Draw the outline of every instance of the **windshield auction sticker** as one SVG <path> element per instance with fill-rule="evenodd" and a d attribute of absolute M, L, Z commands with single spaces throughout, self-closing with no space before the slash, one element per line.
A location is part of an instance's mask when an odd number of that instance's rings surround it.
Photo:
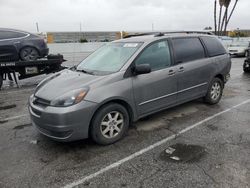
<path fill-rule="evenodd" d="M 123 47 L 128 48 L 134 48 L 138 46 L 138 43 L 126 43 L 126 45 L 125 43 Z"/>

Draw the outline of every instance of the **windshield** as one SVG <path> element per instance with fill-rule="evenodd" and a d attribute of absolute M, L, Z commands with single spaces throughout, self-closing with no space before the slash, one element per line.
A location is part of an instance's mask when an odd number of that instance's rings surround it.
<path fill-rule="evenodd" d="M 105 74 L 113 73 L 119 71 L 122 67 L 138 49 L 142 44 L 143 43 L 127 43 L 121 42 L 119 43 L 110 43 L 102 47 L 89 56 L 85 59 L 77 66 L 77 71 L 82 71 L 88 73 L 96 74 L 100 73 Z"/>

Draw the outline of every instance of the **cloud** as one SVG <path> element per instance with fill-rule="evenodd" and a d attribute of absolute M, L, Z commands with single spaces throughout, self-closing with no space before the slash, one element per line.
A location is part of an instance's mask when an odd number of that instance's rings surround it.
<path fill-rule="evenodd" d="M 96 30 L 116 31 L 125 30 L 133 31 L 146 30 L 151 30 L 152 24 L 153 22 L 155 30 L 182 30 L 195 29 L 200 30 L 207 26 L 213 26 L 213 0 L 191 0 L 187 1 L 181 0 L 128 0 L 124 1 L 118 0 L 47 0 L 40 1 L 34 0 L 0 0 L 0 27 L 17 28 L 34 32 L 36 29 L 35 22 L 39 23 L 40 30 L 45 31 L 79 31 L 81 22 L 83 30 L 91 31 Z M 249 10 L 250 4 L 249 0 L 241 0 L 236 10 L 229 27 L 232 28 L 250 28 L 250 22 L 248 22 L 250 15 Z"/>

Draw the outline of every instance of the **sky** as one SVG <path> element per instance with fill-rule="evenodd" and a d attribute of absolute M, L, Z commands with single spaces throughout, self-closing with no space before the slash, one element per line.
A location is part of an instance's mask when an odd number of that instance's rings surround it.
<path fill-rule="evenodd" d="M 201 30 L 208 26 L 213 26 L 213 6 L 214 0 L 122 0 L 37 0 L 0 0 L 0 27 L 13 28 L 34 32 L 36 31 L 36 23 L 38 23 L 40 32 L 57 31 L 80 31 L 80 27 L 84 31 L 151 31 L 153 26 L 154 31 L 173 30 Z M 237 6 L 231 21 L 229 25 L 229 29 L 250 29 L 250 0 L 240 0 Z"/>

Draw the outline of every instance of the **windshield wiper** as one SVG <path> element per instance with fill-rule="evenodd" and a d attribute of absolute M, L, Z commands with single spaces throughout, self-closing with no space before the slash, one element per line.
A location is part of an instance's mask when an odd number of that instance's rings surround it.
<path fill-rule="evenodd" d="M 87 71 L 83 69 L 79 70 L 80 69 L 76 69 L 77 72 L 82 72 L 87 74 L 94 75 L 94 73 L 89 71 Z"/>

